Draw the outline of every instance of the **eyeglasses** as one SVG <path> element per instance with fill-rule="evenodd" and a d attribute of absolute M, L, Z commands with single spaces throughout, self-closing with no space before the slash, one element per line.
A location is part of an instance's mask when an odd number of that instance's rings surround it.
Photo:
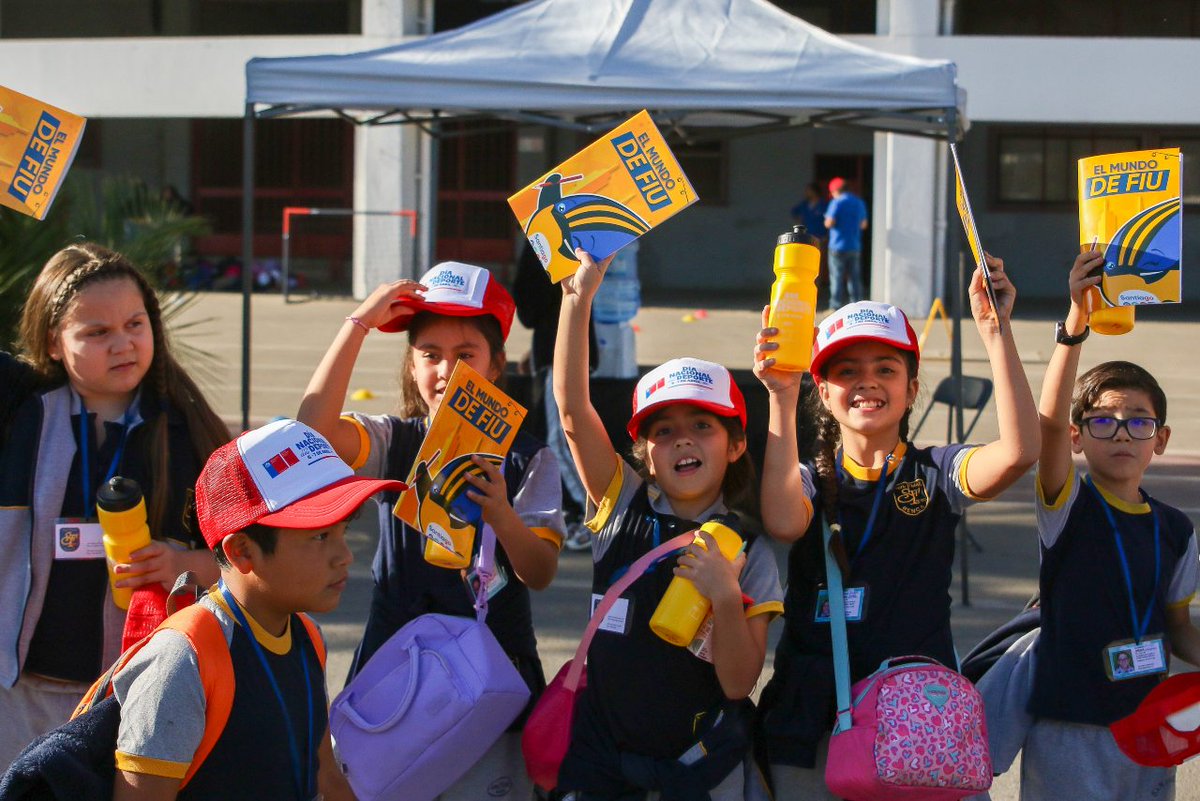
<path fill-rule="evenodd" d="M 1138 440 L 1148 440 L 1153 438 L 1158 430 L 1160 422 L 1157 418 L 1149 417 L 1136 417 L 1123 419 L 1107 416 L 1097 416 L 1082 419 L 1083 425 L 1093 438 L 1106 440 L 1114 438 L 1123 427 L 1131 439 Z"/>

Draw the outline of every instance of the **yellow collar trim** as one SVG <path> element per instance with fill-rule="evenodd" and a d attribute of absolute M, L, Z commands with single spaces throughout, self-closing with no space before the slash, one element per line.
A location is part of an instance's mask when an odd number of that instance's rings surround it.
<path fill-rule="evenodd" d="M 1130 503 L 1115 496 L 1098 483 L 1093 478 L 1092 483 L 1107 503 L 1113 508 L 1128 514 L 1148 514 L 1152 511 L 1148 502 Z"/>
<path fill-rule="evenodd" d="M 842 465 L 846 473 L 858 480 L 875 481 L 879 479 L 882 468 L 864 467 L 845 454 L 843 449 L 842 454 Z M 888 470 L 889 475 L 899 467 L 907 450 L 907 443 L 901 440 L 891 453 L 892 458 L 890 462 L 884 462 L 889 465 Z"/>
<path fill-rule="evenodd" d="M 239 607 L 245 616 L 253 635 L 263 647 L 277 655 L 286 655 L 291 651 L 292 640 L 290 626 L 290 617 L 282 635 L 276 637 L 259 624 L 257 620 L 238 602 Z M 237 623 L 236 619 L 221 593 L 215 587 L 209 592 L 209 597 L 216 603 Z"/>

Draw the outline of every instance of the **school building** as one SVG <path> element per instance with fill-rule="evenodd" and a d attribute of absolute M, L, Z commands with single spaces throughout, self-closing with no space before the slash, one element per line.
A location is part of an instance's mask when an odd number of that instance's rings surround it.
<path fill-rule="evenodd" d="M 984 246 L 1006 259 L 1024 299 L 1063 297 L 1066 267 L 1077 245 L 1076 158 L 1092 154 L 1172 145 L 1200 156 L 1200 85 L 1185 78 L 1200 59 L 1200 0 L 1010 0 L 775 0 L 780 8 L 858 44 L 885 52 L 955 61 L 971 127 L 959 147 Z M 245 62 L 252 57 L 347 53 L 383 47 L 466 24 L 514 6 L 512 0 L 57 0 L 0 0 L 0 83 L 89 117 L 89 128 L 73 169 L 82 174 L 135 175 L 154 188 L 172 186 L 212 223 L 212 233 L 193 242 L 196 253 L 214 263 L 241 255 L 241 144 Z M 521 237 L 505 198 L 589 139 L 569 131 L 505 122 L 446 124 L 437 142 L 415 125 L 360 127 L 330 118 L 265 120 L 257 123 L 255 256 L 268 266 L 280 257 L 282 210 L 289 206 L 416 211 L 419 225 L 415 244 L 396 220 L 370 217 L 308 218 L 294 221 L 291 246 L 298 270 L 324 290 L 361 293 L 388 274 L 410 274 L 432 259 L 467 259 L 509 274 Z M 921 316 L 945 284 L 943 235 L 959 236 L 959 221 L 947 217 L 948 164 L 944 144 L 933 140 L 833 128 L 796 128 L 680 148 L 678 153 L 703 202 L 644 238 L 638 255 L 642 285 L 650 297 L 762 301 L 768 290 L 772 249 L 806 183 L 843 175 L 869 202 L 872 228 L 865 247 L 872 297 L 897 302 Z M 1200 171 L 1184 170 L 1184 193 L 1189 217 L 1200 198 Z M 654 0 L 612 0 L 621 6 Z M 1184 226 L 1189 244 L 1200 235 Z"/>

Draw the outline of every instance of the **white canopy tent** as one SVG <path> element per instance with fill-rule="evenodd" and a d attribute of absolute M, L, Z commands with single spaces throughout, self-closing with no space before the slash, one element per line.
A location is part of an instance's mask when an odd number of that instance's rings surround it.
<path fill-rule="evenodd" d="M 441 118 L 489 117 L 599 132 L 639 109 L 649 109 L 663 131 L 690 141 L 798 126 L 842 126 L 955 140 L 965 125 L 965 94 L 957 87 L 954 63 L 883 54 L 838 38 L 761 0 L 533 0 L 467 26 L 387 48 L 347 55 L 252 59 L 247 65 L 243 193 L 243 423 L 249 422 L 250 301 L 253 230 L 254 123 L 255 119 L 332 113 L 358 124 L 415 124 L 436 137 Z M 955 315 L 952 357 L 954 375 L 961 375 L 958 311 Z M 962 432 L 961 408 L 956 413 L 958 435 Z M 948 238 L 946 265 L 952 263 Z"/>

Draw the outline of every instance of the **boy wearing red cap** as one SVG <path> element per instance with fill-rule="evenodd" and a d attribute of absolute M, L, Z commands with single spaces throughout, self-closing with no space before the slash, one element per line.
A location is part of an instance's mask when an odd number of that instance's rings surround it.
<path fill-rule="evenodd" d="M 348 519 L 373 493 L 404 488 L 402 482 L 357 478 L 321 435 L 294 420 L 282 420 L 246 433 L 212 453 L 196 484 L 196 505 L 201 531 L 221 567 L 222 579 L 199 603 L 216 617 L 225 635 L 236 685 L 226 724 L 202 761 L 195 759 L 205 738 L 207 701 L 195 648 L 176 630 L 161 630 L 114 676 L 113 691 L 121 705 L 121 721 L 117 739 L 115 801 L 204 798 L 310 800 L 320 791 L 327 797 L 349 792 L 333 761 L 328 732 L 324 672 L 318 646 L 309 636 L 316 626 L 298 617 L 301 612 L 328 612 L 335 608 L 345 587 L 352 556 L 344 538 Z"/>
<path fill-rule="evenodd" d="M 1077 256 L 1069 275 L 1071 306 L 1066 320 L 1058 324 L 1055 349 L 1047 370 L 1040 401 L 1042 444 L 1037 477 L 1037 511 L 1041 556 L 1041 630 L 1036 648 L 1030 712 L 1035 721 L 1026 736 L 1022 766 L 1022 799 L 1087 798 L 1091 799 L 1174 798 L 1175 769 L 1137 765 L 1119 750 L 1107 726 L 1131 713 L 1167 675 L 1172 654 L 1200 665 L 1200 634 L 1190 621 L 1189 604 L 1200 578 L 1196 536 L 1187 515 L 1145 494 L 1140 485 L 1152 457 L 1164 453 L 1169 437 L 1165 393 L 1147 370 L 1127 362 L 1105 362 L 1076 379 L 1082 341 L 1088 336 L 1085 293 L 1100 281 L 1103 254 L 1094 250 Z M 1071 455 L 1083 454 L 1088 474 L 1078 474 Z"/>

